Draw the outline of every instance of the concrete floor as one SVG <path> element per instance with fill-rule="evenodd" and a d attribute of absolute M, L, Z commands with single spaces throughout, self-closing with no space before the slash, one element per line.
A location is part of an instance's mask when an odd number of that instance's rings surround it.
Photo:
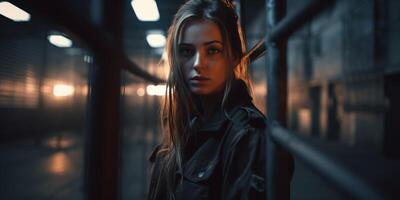
<path fill-rule="evenodd" d="M 39 141 L 27 140 L 4 144 L 0 144 L 0 199 L 13 200 L 24 200 L 28 199 L 33 200 L 77 200 L 84 199 L 83 188 L 83 137 L 75 132 L 65 132 L 55 134 L 62 137 L 53 137 L 43 138 Z M 125 133 L 122 149 L 122 175 L 121 179 L 122 185 L 122 200 L 144 199 L 147 191 L 149 168 L 147 158 L 151 150 L 153 145 L 151 136 L 141 137 L 137 135 Z M 135 132 L 143 133 L 142 130 L 125 130 L 130 133 Z M 149 136 L 149 132 L 144 132 Z"/>
<path fill-rule="evenodd" d="M 82 165 L 83 161 L 82 156 L 82 147 L 81 140 L 72 134 L 68 133 L 64 133 L 65 137 L 63 138 L 61 143 L 62 148 L 57 148 L 57 143 L 55 138 L 47 138 L 39 143 L 31 140 L 26 140 L 0 145 L 0 189 L 1 199 L 14 200 L 30 199 L 35 200 L 51 199 L 58 200 L 74 199 L 78 200 L 83 199 L 82 190 Z"/>

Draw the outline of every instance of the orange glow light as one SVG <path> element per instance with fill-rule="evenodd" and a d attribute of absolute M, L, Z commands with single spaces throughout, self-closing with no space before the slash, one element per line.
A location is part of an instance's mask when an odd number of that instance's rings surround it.
<path fill-rule="evenodd" d="M 63 152 L 58 152 L 54 154 L 53 154 L 50 158 L 48 165 L 49 172 L 60 175 L 66 174 L 67 172 L 71 170 L 71 161 L 67 154 Z"/>

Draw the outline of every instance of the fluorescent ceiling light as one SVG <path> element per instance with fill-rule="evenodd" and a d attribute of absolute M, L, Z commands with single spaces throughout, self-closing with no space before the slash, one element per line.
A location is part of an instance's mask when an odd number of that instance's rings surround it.
<path fill-rule="evenodd" d="M 151 33 L 146 36 L 146 39 L 148 43 L 151 47 L 156 48 L 164 47 L 166 43 L 166 39 L 164 35 L 160 33 Z"/>
<path fill-rule="evenodd" d="M 73 46 L 72 45 L 72 41 L 64 36 L 60 35 L 50 35 L 47 37 L 50 43 L 58 47 L 64 48 L 69 47 Z"/>
<path fill-rule="evenodd" d="M 166 91 L 166 85 L 149 85 L 146 87 L 146 91 L 148 95 L 153 96 L 164 96 Z"/>
<path fill-rule="evenodd" d="M 2 2 L 0 2 L 0 14 L 14 21 L 18 22 L 25 21 L 29 21 L 30 19 L 30 14 L 12 4 L 8 2 L 4 1 Z"/>
<path fill-rule="evenodd" d="M 53 90 L 53 95 L 57 97 L 72 96 L 74 93 L 75 88 L 71 85 L 61 84 L 56 84 L 58 85 L 54 85 Z"/>
<path fill-rule="evenodd" d="M 158 10 L 157 3 L 156 4 L 155 0 L 132 0 L 131 3 L 131 5 L 137 17 L 140 21 L 158 21 L 160 17 L 160 15 Z"/>

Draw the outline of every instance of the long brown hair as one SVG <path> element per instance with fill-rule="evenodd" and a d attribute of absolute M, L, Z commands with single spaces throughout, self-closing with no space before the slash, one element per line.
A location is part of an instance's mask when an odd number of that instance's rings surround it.
<path fill-rule="evenodd" d="M 168 33 L 166 49 L 167 57 L 167 63 L 170 67 L 170 71 L 167 83 L 167 89 L 163 104 L 161 117 L 163 132 L 163 139 L 161 147 L 158 154 L 162 156 L 158 180 L 158 183 L 165 183 L 170 200 L 173 196 L 176 183 L 175 172 L 182 169 L 182 150 L 188 138 L 190 121 L 192 116 L 199 114 L 199 109 L 196 103 L 196 97 L 192 95 L 183 75 L 183 72 L 179 64 L 178 45 L 180 39 L 182 35 L 182 28 L 187 21 L 194 19 L 200 19 L 209 20 L 217 24 L 223 36 L 224 49 L 228 50 L 223 52 L 231 62 L 231 72 L 226 84 L 221 107 L 223 108 L 234 79 L 241 79 L 250 87 L 249 78 L 247 72 L 247 59 L 243 59 L 246 49 L 242 31 L 238 21 L 238 17 L 231 2 L 227 0 L 191 0 L 182 5 L 176 14 L 170 27 Z M 157 186 L 154 191 L 159 193 L 159 187 Z"/>

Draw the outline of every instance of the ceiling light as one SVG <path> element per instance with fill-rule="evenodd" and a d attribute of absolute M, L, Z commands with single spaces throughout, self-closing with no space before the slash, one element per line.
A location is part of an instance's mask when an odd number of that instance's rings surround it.
<path fill-rule="evenodd" d="M 164 35 L 160 33 L 149 33 L 146 37 L 146 39 L 148 43 L 151 47 L 156 48 L 164 47 L 166 43 L 166 39 Z"/>
<path fill-rule="evenodd" d="M 72 96 L 74 94 L 74 90 L 75 90 L 73 86 L 72 85 L 60 84 L 56 84 L 55 86 L 54 84 L 53 91 L 53 95 L 57 97 Z"/>
<path fill-rule="evenodd" d="M 18 22 L 25 21 L 29 21 L 30 19 L 30 14 L 23 10 L 8 2 L 4 1 L 2 2 L 0 2 L 0 14 L 14 21 Z"/>
<path fill-rule="evenodd" d="M 62 35 L 50 35 L 47 37 L 50 43 L 58 47 L 64 48 L 69 47 L 73 46 L 72 45 L 72 41 L 66 37 Z"/>
<path fill-rule="evenodd" d="M 131 3 L 131 5 L 137 17 L 140 21 L 158 21 L 160 17 L 159 11 L 158 10 L 157 3 L 153 0 L 132 0 Z"/>
<path fill-rule="evenodd" d="M 164 96 L 166 91 L 166 85 L 149 85 L 146 87 L 146 91 L 148 95 L 153 96 Z"/>

